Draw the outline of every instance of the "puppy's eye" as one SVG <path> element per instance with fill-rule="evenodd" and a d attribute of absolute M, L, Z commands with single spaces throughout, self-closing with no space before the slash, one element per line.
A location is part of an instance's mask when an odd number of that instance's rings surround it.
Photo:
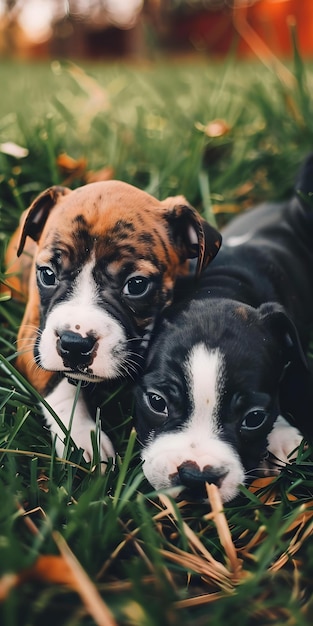
<path fill-rule="evenodd" d="M 127 296 L 136 298 L 145 295 L 149 290 L 151 284 L 150 280 L 146 277 L 137 275 L 139 276 L 133 276 L 128 279 L 123 288 L 123 294 Z"/>
<path fill-rule="evenodd" d="M 55 274 L 51 268 L 49 267 L 41 267 L 38 269 L 38 273 L 39 279 L 42 285 L 46 287 L 50 287 L 55 286 L 57 282 L 57 278 Z"/>
<path fill-rule="evenodd" d="M 247 413 L 242 421 L 241 426 L 241 432 L 245 432 L 254 431 L 260 429 L 266 422 L 269 416 L 269 414 L 263 409 L 259 408 L 255 408 Z"/>
<path fill-rule="evenodd" d="M 158 394 L 154 392 L 147 392 L 145 395 L 145 399 L 150 409 L 151 410 L 155 413 L 159 415 L 164 417 L 168 416 L 168 409 L 166 401 L 163 397 Z"/>

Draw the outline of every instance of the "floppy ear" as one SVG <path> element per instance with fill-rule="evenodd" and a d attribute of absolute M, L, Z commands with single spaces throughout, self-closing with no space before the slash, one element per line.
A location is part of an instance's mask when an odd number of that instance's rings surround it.
<path fill-rule="evenodd" d="M 182 195 L 175 197 L 170 197 L 162 201 L 162 206 L 166 209 L 165 217 L 168 222 L 174 240 L 179 249 L 183 260 L 197 258 L 196 274 L 199 275 L 201 272 L 216 255 L 221 245 L 222 238 L 220 233 L 206 221 L 199 214 L 186 200 Z"/>
<path fill-rule="evenodd" d="M 260 306 L 259 311 L 265 323 L 271 330 L 278 340 L 282 350 L 283 357 L 285 361 L 285 369 L 280 383 L 279 396 L 281 412 L 284 417 L 290 418 L 303 434 L 312 439 L 313 435 L 313 376 L 311 371 L 296 328 L 293 322 L 286 313 L 283 307 L 275 303 L 268 303 Z"/>
<path fill-rule="evenodd" d="M 26 215 L 22 229 L 18 247 L 17 250 L 17 256 L 19 257 L 23 251 L 27 236 L 31 237 L 34 241 L 38 241 L 48 216 L 51 210 L 55 205 L 60 197 L 72 192 L 69 188 L 58 186 L 52 186 L 40 194 L 33 202 L 26 213 Z"/>
<path fill-rule="evenodd" d="M 313 182 L 312 184 L 313 174 L 313 152 L 307 156 L 307 157 L 301 166 L 299 171 L 297 177 L 295 185 L 295 190 L 297 193 L 301 204 L 306 204 L 310 208 L 312 208 Z"/>

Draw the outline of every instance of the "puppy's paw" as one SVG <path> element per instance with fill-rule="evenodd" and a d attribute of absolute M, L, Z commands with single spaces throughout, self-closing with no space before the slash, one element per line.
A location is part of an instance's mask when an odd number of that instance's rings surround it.
<path fill-rule="evenodd" d="M 74 428 L 72 428 L 71 436 L 78 448 L 82 448 L 84 451 L 83 458 L 88 462 L 92 462 L 93 458 L 93 451 L 91 439 L 91 429 L 87 428 L 77 430 Z M 99 449 L 100 459 L 102 466 L 102 470 L 105 471 L 105 466 L 109 458 L 114 458 L 115 454 L 113 446 L 108 436 L 101 430 L 100 435 Z"/>
<path fill-rule="evenodd" d="M 297 429 L 289 424 L 283 417 L 279 416 L 276 421 L 271 432 L 268 437 L 268 450 L 282 465 L 289 463 L 292 459 L 296 457 L 297 450 L 302 440 L 302 435 Z"/>
<path fill-rule="evenodd" d="M 90 415 L 82 394 L 80 394 L 76 404 L 75 411 L 70 434 L 77 447 L 84 450 L 84 459 L 88 462 L 92 462 L 93 456 L 93 450 L 91 438 L 91 432 L 95 430 L 95 423 Z M 75 399 L 76 390 L 74 386 L 70 385 L 66 379 L 63 379 L 46 398 L 46 400 L 58 415 L 65 427 L 69 430 L 70 426 L 70 419 L 72 412 Z M 57 455 L 62 459 L 64 455 L 64 450 L 65 438 L 63 430 L 56 422 L 48 408 L 43 407 L 43 412 L 48 426 L 50 426 L 52 435 L 56 437 L 56 449 Z M 110 457 L 114 459 L 115 453 L 111 441 L 105 433 L 101 431 L 100 436 L 99 451 L 100 459 L 102 464 L 101 469 L 105 471 L 105 465 Z"/>

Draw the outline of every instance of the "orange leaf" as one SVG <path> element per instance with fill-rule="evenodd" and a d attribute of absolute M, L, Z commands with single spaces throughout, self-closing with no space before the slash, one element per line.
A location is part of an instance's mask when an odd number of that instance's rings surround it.
<path fill-rule="evenodd" d="M 201 131 L 206 135 L 211 138 L 215 138 L 223 136 L 230 132 L 231 128 L 225 120 L 220 119 L 216 119 L 209 122 L 205 125 L 198 123 L 195 124 L 196 128 Z"/>
<path fill-rule="evenodd" d="M 11 573 L 7 573 L 0 578 L 0 602 L 4 601 L 7 597 L 9 594 L 10 590 L 14 587 L 19 583 L 19 579 L 18 575 Z"/>
<path fill-rule="evenodd" d="M 67 585 L 76 590 L 76 580 L 70 568 L 62 555 L 58 556 L 54 555 L 43 555 L 38 557 L 34 564 L 20 575 L 20 581 L 22 582 L 26 580 L 38 580 L 47 583 L 65 585 Z"/>
<path fill-rule="evenodd" d="M 112 167 L 108 166 L 104 167 L 99 170 L 95 171 L 90 170 L 86 172 L 85 179 L 87 183 L 98 182 L 104 181 L 111 180 L 114 178 L 114 170 Z"/>
<path fill-rule="evenodd" d="M 249 490 L 253 492 L 253 493 L 259 490 L 267 487 L 274 481 L 276 477 L 270 476 L 272 477 L 269 476 L 265 477 L 261 477 L 254 480 L 249 487 Z"/>
<path fill-rule="evenodd" d="M 86 159 L 82 158 L 78 159 L 74 159 L 65 153 L 61 153 L 56 159 L 56 163 L 61 172 L 62 175 L 66 177 L 63 183 L 68 185 L 72 180 L 83 177 L 86 171 L 87 163 Z"/>
<path fill-rule="evenodd" d="M 65 173 L 70 174 L 79 170 L 86 168 L 86 159 L 82 158 L 78 159 L 74 159 L 64 152 L 57 156 L 56 162 L 59 168 Z"/>

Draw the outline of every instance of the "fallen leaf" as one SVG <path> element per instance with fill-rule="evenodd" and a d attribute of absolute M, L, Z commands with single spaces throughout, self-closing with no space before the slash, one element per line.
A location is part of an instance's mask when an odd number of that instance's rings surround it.
<path fill-rule="evenodd" d="M 225 120 L 219 119 L 215 119 L 204 125 L 198 122 L 195 124 L 196 128 L 202 132 L 206 135 L 211 138 L 215 138 L 224 136 L 230 132 L 231 128 Z"/>
<path fill-rule="evenodd" d="M 33 565 L 20 574 L 20 582 L 23 582 L 27 580 L 34 580 L 52 584 L 66 585 L 71 587 L 72 589 L 76 590 L 76 579 L 71 569 L 62 555 L 40 555 Z"/>
<path fill-rule="evenodd" d="M 85 179 L 87 183 L 97 182 L 111 180 L 114 178 L 114 170 L 112 167 L 108 166 L 104 167 L 99 170 L 95 171 L 90 170 L 86 172 Z"/>
<path fill-rule="evenodd" d="M 114 616 L 101 597 L 96 587 L 87 574 L 71 550 L 61 534 L 54 532 L 53 537 L 60 551 L 64 563 L 66 564 L 69 575 L 73 581 L 73 587 L 80 596 L 89 614 L 98 626 L 117 626 Z"/>
<path fill-rule="evenodd" d="M 28 156 L 29 152 L 29 150 L 13 142 L 6 142 L 0 144 L 0 151 L 3 153 L 16 158 L 24 158 Z"/>
<path fill-rule="evenodd" d="M 62 153 L 57 156 L 56 163 L 62 175 L 66 177 L 63 184 L 69 184 L 72 180 L 83 177 L 86 171 L 87 166 L 87 162 L 85 158 L 75 159 L 66 154 L 67 153 Z"/>

